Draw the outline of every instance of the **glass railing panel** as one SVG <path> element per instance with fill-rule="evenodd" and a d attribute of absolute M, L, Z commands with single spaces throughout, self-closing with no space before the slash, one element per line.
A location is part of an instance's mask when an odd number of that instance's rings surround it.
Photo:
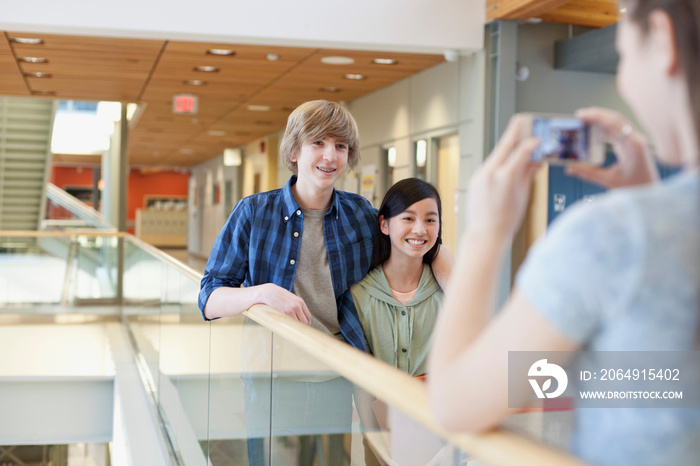
<path fill-rule="evenodd" d="M 172 262 L 155 249 L 137 240 L 127 237 L 124 243 L 125 254 L 124 293 L 125 302 L 124 313 L 137 346 L 140 360 L 147 373 L 145 377 L 158 407 L 162 423 L 168 434 L 170 444 L 180 464 L 191 465 L 206 465 L 209 395 L 210 343 L 210 324 L 202 319 L 197 306 L 199 281 L 196 275 Z"/>
<path fill-rule="evenodd" d="M 166 263 L 163 272 L 163 301 L 161 305 L 160 336 L 161 343 L 159 364 L 160 372 L 158 384 L 158 403 L 171 438 L 171 445 L 182 464 L 195 466 L 207 464 L 206 455 L 209 396 L 210 344 L 210 324 L 202 319 L 196 305 L 197 290 L 191 278 L 183 274 L 181 270 Z"/>
<path fill-rule="evenodd" d="M 124 241 L 124 262 L 123 285 L 123 297 L 128 302 L 139 302 L 143 303 L 147 302 L 160 303 L 164 288 L 163 277 L 163 271 L 165 267 L 165 263 L 160 259 L 151 254 L 132 242 L 128 241 Z"/>
<path fill-rule="evenodd" d="M 260 451 L 271 461 L 260 464 L 304 465 L 313 463 L 324 464 L 425 464 L 450 466 L 461 464 L 469 457 L 399 410 L 383 402 L 346 378 L 316 357 L 275 333 L 272 338 L 273 362 L 271 392 L 261 391 L 261 395 L 271 397 L 271 437 Z M 324 343 L 319 341 L 319 351 Z"/>
<path fill-rule="evenodd" d="M 239 316 L 232 318 L 219 319 L 211 323 L 211 356 L 208 437 L 207 453 L 213 466 L 241 465 L 282 464 L 269 462 L 270 425 L 270 397 L 272 382 L 272 349 L 273 339 L 271 331 L 249 319 Z"/>
<path fill-rule="evenodd" d="M 35 237 L 10 236 L 0 237 L 0 305 L 55 304 L 60 304 L 64 295 L 64 277 L 66 273 L 67 243 L 65 239 L 58 255 L 54 255 L 41 248 Z"/>
<path fill-rule="evenodd" d="M 75 282 L 75 298 L 79 300 L 104 300 L 117 298 L 117 263 L 119 238 L 111 236 L 95 236 L 79 235 L 74 240 L 77 245 L 76 261 L 74 273 L 76 277 Z"/>
<path fill-rule="evenodd" d="M 46 187 L 47 203 L 47 220 L 44 220 L 43 225 L 44 229 L 56 229 L 95 228 L 105 230 L 116 230 L 99 211 L 95 210 L 91 202 L 93 192 L 74 193 L 73 195 L 56 186 L 49 182 Z M 77 194 L 81 198 L 75 197 Z"/>
<path fill-rule="evenodd" d="M 568 403 L 566 399 L 560 399 L 564 401 L 554 404 L 537 404 L 521 413 L 511 415 L 504 421 L 504 426 L 513 432 L 517 432 L 539 441 L 553 448 L 564 451 L 568 450 L 569 438 L 573 427 L 574 419 L 573 403 Z"/>
<path fill-rule="evenodd" d="M 158 400 L 158 393 L 160 373 L 161 329 L 161 274 L 164 264 L 128 240 L 124 240 L 122 245 L 124 257 L 123 290 L 124 303 L 122 307 L 123 317 L 129 328 L 135 344 L 144 381 L 154 400 Z"/>

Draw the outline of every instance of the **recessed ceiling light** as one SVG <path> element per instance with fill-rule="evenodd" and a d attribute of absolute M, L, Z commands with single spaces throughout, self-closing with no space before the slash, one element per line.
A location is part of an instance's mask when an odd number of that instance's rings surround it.
<path fill-rule="evenodd" d="M 344 76 L 346 79 L 355 80 L 361 80 L 366 79 L 366 76 L 361 74 L 347 74 Z"/>
<path fill-rule="evenodd" d="M 226 132 L 222 130 L 209 130 L 208 133 L 210 136 L 214 136 L 221 137 L 226 135 Z"/>
<path fill-rule="evenodd" d="M 232 50 L 228 49 L 208 49 L 206 53 L 208 54 L 224 56 L 232 56 L 236 54 L 236 52 Z"/>
<path fill-rule="evenodd" d="M 207 81 L 198 80 L 194 79 L 196 80 L 187 80 L 183 81 L 183 84 L 187 85 L 200 86 L 208 84 L 205 82 Z"/>
<path fill-rule="evenodd" d="M 11 42 L 28 45 L 32 45 L 43 44 L 44 40 L 37 38 L 23 38 L 17 37 L 19 38 L 13 38 Z"/>
<path fill-rule="evenodd" d="M 53 76 L 49 73 L 37 72 L 32 72 L 30 73 L 24 73 L 24 76 L 28 77 L 43 78 L 50 78 Z"/>
<path fill-rule="evenodd" d="M 336 87 L 323 87 L 319 89 L 321 90 L 320 91 L 333 93 L 340 92 L 340 89 Z"/>
<path fill-rule="evenodd" d="M 17 60 L 30 63 L 47 63 L 48 59 L 47 58 L 39 57 L 21 57 Z"/>
<path fill-rule="evenodd" d="M 268 111 L 270 110 L 270 106 L 264 105 L 248 105 L 247 108 L 250 111 Z"/>
<path fill-rule="evenodd" d="M 352 64 L 356 61 L 354 59 L 349 57 L 334 56 L 321 57 L 321 62 L 325 64 L 338 65 L 345 65 Z"/>
<path fill-rule="evenodd" d="M 182 154 L 185 155 L 190 155 L 194 153 L 194 150 L 192 149 L 186 148 L 182 148 L 178 151 Z"/>
<path fill-rule="evenodd" d="M 276 61 L 280 58 L 278 54 L 270 53 L 269 52 L 266 56 L 266 59 L 269 61 Z"/>
<path fill-rule="evenodd" d="M 213 66 L 198 66 L 193 68 L 194 71 L 203 72 L 219 72 L 220 68 Z"/>
<path fill-rule="evenodd" d="M 389 65 L 393 65 L 398 63 L 398 61 L 393 59 L 387 58 L 375 58 L 373 61 L 374 64 Z"/>

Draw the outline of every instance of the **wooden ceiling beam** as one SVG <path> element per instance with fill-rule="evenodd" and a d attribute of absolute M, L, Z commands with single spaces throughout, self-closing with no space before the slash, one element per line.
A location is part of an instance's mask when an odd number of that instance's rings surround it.
<path fill-rule="evenodd" d="M 572 0 L 561 7 L 552 10 L 541 16 L 542 21 L 546 22 L 568 24 L 601 28 L 616 23 L 618 20 L 619 11 L 618 0 Z"/>
<path fill-rule="evenodd" d="M 547 12 L 560 7 L 571 1 L 569 0 L 487 0 L 486 10 L 487 20 L 502 19 L 511 19 L 524 20 L 535 17 L 539 17 Z"/>
<path fill-rule="evenodd" d="M 605 27 L 618 21 L 618 0 L 487 0 L 487 20 L 527 20 L 531 18 L 538 18 L 545 22 L 557 23 L 593 27 Z"/>

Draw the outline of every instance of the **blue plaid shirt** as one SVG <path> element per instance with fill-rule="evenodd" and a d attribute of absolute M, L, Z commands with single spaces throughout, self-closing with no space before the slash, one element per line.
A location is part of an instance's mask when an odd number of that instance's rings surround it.
<path fill-rule="evenodd" d="M 283 188 L 246 197 L 236 205 L 214 244 L 202 279 L 199 297 L 199 307 L 202 312 L 210 295 L 218 287 L 253 286 L 271 282 L 291 292 L 299 256 L 304 213 L 292 195 L 291 187 L 297 180 L 293 175 Z M 331 200 L 331 207 L 324 217 L 323 228 L 334 293 L 337 305 L 340 330 L 346 341 L 356 348 L 365 351 L 364 337 L 360 321 L 349 290 L 350 286 L 362 279 L 369 270 L 372 253 L 372 238 L 377 222 L 376 211 L 366 199 L 356 194 L 334 190 Z"/>

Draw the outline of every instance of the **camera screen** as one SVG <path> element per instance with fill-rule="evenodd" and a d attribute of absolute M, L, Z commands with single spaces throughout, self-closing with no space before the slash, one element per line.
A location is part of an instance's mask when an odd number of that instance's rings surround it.
<path fill-rule="evenodd" d="M 589 153 L 588 141 L 589 129 L 587 125 L 579 119 L 571 118 L 550 118 L 536 117 L 533 121 L 533 135 L 542 142 L 533 154 L 532 159 L 536 161 L 586 161 Z"/>

